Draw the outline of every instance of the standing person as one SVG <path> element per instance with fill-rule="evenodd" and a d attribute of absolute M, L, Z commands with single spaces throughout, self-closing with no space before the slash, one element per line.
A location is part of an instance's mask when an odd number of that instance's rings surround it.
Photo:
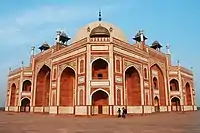
<path fill-rule="evenodd" d="M 127 109 L 124 109 L 124 118 L 126 118 L 127 113 Z"/>
<path fill-rule="evenodd" d="M 122 117 L 121 116 L 121 109 L 119 107 L 117 113 L 118 111 L 118 118 Z"/>
<path fill-rule="evenodd" d="M 125 110 L 124 112 L 125 108 L 123 106 L 122 111 L 122 118 L 125 118 Z"/>

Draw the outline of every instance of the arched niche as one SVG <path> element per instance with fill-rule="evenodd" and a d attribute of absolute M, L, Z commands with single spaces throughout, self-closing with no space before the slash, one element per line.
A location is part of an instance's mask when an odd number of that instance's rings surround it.
<path fill-rule="evenodd" d="M 92 67 L 92 79 L 108 79 L 108 63 L 104 60 L 100 58 L 98 59 L 94 61 L 93 60 Z"/>
<path fill-rule="evenodd" d="M 96 106 L 98 111 L 95 113 L 99 114 L 103 114 L 103 106 L 108 106 L 109 104 L 109 97 L 107 93 L 101 90 L 98 90 L 92 94 L 92 100 L 93 112 L 95 112 L 94 109 Z"/>
<path fill-rule="evenodd" d="M 157 77 L 156 75 L 158 81 L 157 83 L 157 87 L 159 91 L 160 105 L 161 106 L 166 106 L 166 95 L 165 88 L 164 75 L 160 67 L 156 64 L 155 64 L 150 67 L 151 75 L 152 86 L 151 89 L 152 87 L 151 91 L 153 95 L 154 91 L 154 80 L 153 82 L 154 74 L 156 73 L 152 74 L 154 73 L 152 72 L 156 72 Z"/>
<path fill-rule="evenodd" d="M 172 79 L 171 81 L 170 79 L 170 91 L 179 91 L 179 84 L 177 80 L 176 79 Z"/>
<path fill-rule="evenodd" d="M 153 89 L 158 90 L 158 80 L 155 76 L 153 79 Z"/>
<path fill-rule="evenodd" d="M 127 92 L 127 105 L 132 106 L 137 106 L 141 105 L 141 94 L 140 81 L 140 77 L 139 73 L 135 67 L 133 66 L 129 67 L 127 70 L 126 68 L 125 75 L 125 85 Z"/>
<path fill-rule="evenodd" d="M 27 98 L 23 98 L 21 101 L 21 106 L 20 111 L 23 112 L 30 112 L 30 100 Z"/>
<path fill-rule="evenodd" d="M 30 80 L 26 80 L 23 82 L 23 86 L 22 91 L 29 91 L 30 93 L 31 89 L 31 81 Z"/>
<path fill-rule="evenodd" d="M 13 83 L 11 87 L 11 95 L 10 102 L 10 106 L 15 106 L 16 97 L 16 93 L 17 89 L 15 83 Z"/>
<path fill-rule="evenodd" d="M 60 79 L 60 106 L 73 106 L 74 100 L 73 94 L 75 86 L 75 72 L 72 68 L 68 67 L 66 67 L 62 72 Z"/>
<path fill-rule="evenodd" d="M 185 86 L 186 92 L 186 105 L 190 106 L 191 104 L 192 106 L 192 99 L 191 95 L 192 97 L 191 92 L 191 88 L 189 83 L 187 82 Z"/>
<path fill-rule="evenodd" d="M 181 109 L 180 103 L 180 99 L 177 97 L 173 97 L 171 100 L 172 111 L 180 111 Z"/>
<path fill-rule="evenodd" d="M 51 70 L 47 65 L 43 65 L 39 72 L 38 71 L 36 82 L 36 91 L 35 106 L 40 107 L 42 107 L 49 106 L 49 99 L 50 83 L 50 78 Z"/>

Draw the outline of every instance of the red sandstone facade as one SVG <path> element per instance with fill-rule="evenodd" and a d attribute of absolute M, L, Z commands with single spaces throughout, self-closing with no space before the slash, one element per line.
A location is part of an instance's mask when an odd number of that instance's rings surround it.
<path fill-rule="evenodd" d="M 59 40 L 59 34 L 55 45 L 40 53 L 31 56 L 31 62 L 29 67 L 23 67 L 9 72 L 8 80 L 8 84 L 6 96 L 6 111 L 24 112 L 25 111 L 55 114 L 96 115 L 97 114 L 117 115 L 117 108 L 126 107 L 129 114 L 141 114 L 157 112 L 182 111 L 187 111 L 196 110 L 193 75 L 192 71 L 182 67 L 180 65 L 174 66 L 171 65 L 170 54 L 163 53 L 145 44 L 145 39 L 142 39 L 143 34 L 140 35 L 141 40 L 134 43 L 136 44 L 129 44 L 121 31 L 113 25 L 102 21 L 97 21 L 89 24 L 79 30 L 76 36 L 72 40 L 71 44 L 64 46 Z"/>

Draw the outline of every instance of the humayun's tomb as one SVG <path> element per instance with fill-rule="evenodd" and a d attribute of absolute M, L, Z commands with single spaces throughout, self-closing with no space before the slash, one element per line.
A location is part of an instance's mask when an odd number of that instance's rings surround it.
<path fill-rule="evenodd" d="M 154 41 L 150 46 L 145 43 L 147 38 L 141 30 L 133 38 L 135 44 L 130 44 L 120 29 L 109 23 L 101 21 L 101 16 L 98 21 L 93 22 L 79 29 L 75 37 L 71 39 L 63 32 L 57 31 L 56 40 L 55 44 L 50 46 L 46 41 L 38 48 L 42 51 L 36 55 L 32 46 L 30 61 L 30 66 L 27 67 L 23 66 L 17 69 L 9 71 L 6 96 L 5 110 L 17 112 L 31 112 L 55 114 L 88 115 L 95 115 L 99 114 L 112 115 L 117 115 L 118 108 L 126 107 L 128 114 L 143 114 L 159 112 L 182 111 L 190 111 L 197 110 L 195 99 L 194 81 L 193 72 L 183 67 L 178 63 L 176 67 L 171 64 L 170 46 L 166 46 L 167 52 L 165 53 L 160 50 L 162 46 L 158 41 Z M 68 43 L 70 39 L 70 44 Z"/>

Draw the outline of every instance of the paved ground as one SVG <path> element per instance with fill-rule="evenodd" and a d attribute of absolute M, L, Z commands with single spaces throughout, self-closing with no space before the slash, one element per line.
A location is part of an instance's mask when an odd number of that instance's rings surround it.
<path fill-rule="evenodd" d="M 132 116 L 125 119 L 120 119 L 112 117 L 113 118 L 106 118 L 92 117 L 88 118 L 84 117 L 64 116 L 56 116 L 36 114 L 21 114 L 16 113 L 0 112 L 0 133 L 161 133 L 200 133 L 200 112 L 176 113 L 168 113 L 156 114 L 144 116 Z"/>

